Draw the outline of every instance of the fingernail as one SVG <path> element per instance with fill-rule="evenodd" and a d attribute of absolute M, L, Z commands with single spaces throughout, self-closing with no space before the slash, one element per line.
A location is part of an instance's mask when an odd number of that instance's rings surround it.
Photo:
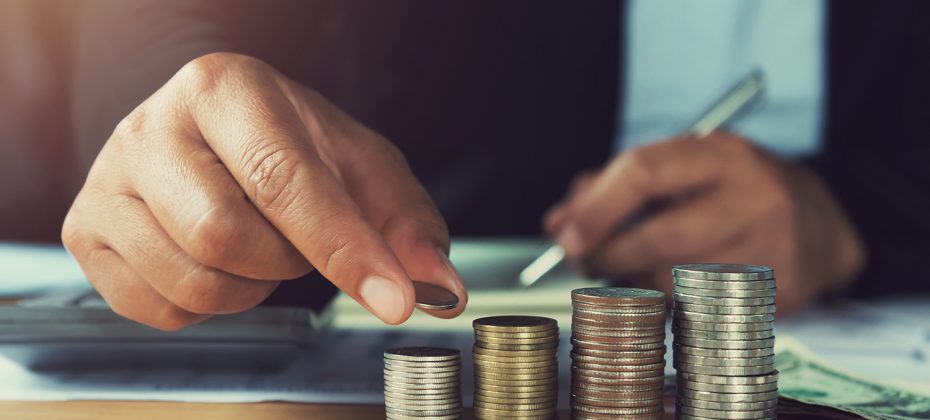
<path fill-rule="evenodd" d="M 558 237 L 558 241 L 565 253 L 569 258 L 576 258 L 582 253 L 583 243 L 580 233 L 576 225 L 572 223 L 568 223 L 562 230 Z"/>
<path fill-rule="evenodd" d="M 405 298 L 403 290 L 400 285 L 395 282 L 383 277 L 373 275 L 364 279 L 359 290 L 359 293 L 362 299 L 370 308 L 373 313 L 382 320 L 388 323 L 396 323 L 400 321 L 405 309 Z"/>
<path fill-rule="evenodd" d="M 448 275 L 457 286 L 456 292 L 465 295 L 460 297 L 461 301 L 467 299 L 467 292 L 460 274 L 454 266 L 444 250 L 441 248 L 437 247 L 436 251 L 440 259 L 446 267 Z"/>

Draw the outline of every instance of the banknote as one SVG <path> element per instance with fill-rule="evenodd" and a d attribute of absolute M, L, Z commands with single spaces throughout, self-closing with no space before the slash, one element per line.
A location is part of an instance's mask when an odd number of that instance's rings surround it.
<path fill-rule="evenodd" d="M 870 419 L 930 419 L 930 396 L 915 390 L 901 388 L 866 379 L 844 370 L 829 366 L 827 362 L 819 358 L 792 337 L 778 336 L 776 350 L 776 366 L 779 372 L 779 395 L 805 403 L 829 407 L 853 413 Z"/>

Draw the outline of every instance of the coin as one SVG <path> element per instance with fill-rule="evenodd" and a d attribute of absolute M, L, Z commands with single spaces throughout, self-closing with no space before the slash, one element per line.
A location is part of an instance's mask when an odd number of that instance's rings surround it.
<path fill-rule="evenodd" d="M 543 331 L 557 328 L 557 322 L 550 318 L 531 316 L 495 316 L 480 318 L 473 321 L 473 327 L 478 330 L 493 332 L 520 332 Z"/>
<path fill-rule="evenodd" d="M 572 347 L 571 356 L 582 355 L 587 357 L 612 358 L 635 358 L 639 357 L 646 358 L 664 358 L 666 351 L 665 345 L 658 348 L 647 350 L 618 351 L 608 350 L 602 350 L 592 349 L 580 346 L 576 346 Z"/>
<path fill-rule="evenodd" d="M 433 310 L 447 310 L 455 308 L 459 302 L 458 297 L 450 291 L 437 285 L 417 280 L 412 281 L 416 296 L 415 305 L 418 309 Z"/>
<path fill-rule="evenodd" d="M 673 320 L 684 320 L 697 322 L 726 323 L 749 323 L 770 322 L 774 321 L 774 314 L 744 315 L 734 315 L 708 314 L 697 312 L 691 312 L 680 310 L 673 311 Z"/>
<path fill-rule="evenodd" d="M 712 305 L 700 304 L 694 304 L 678 301 L 673 302 L 673 311 L 684 311 L 696 313 L 730 315 L 749 315 L 772 314 L 776 311 L 775 305 L 751 306 Z"/>
<path fill-rule="evenodd" d="M 716 419 L 756 419 L 775 416 L 778 410 L 774 408 L 769 409 L 759 410 L 730 411 L 724 410 L 716 410 L 696 408 L 679 404 L 676 408 L 676 413 L 680 413 L 693 416 L 698 416 Z"/>
<path fill-rule="evenodd" d="M 749 290 L 770 289 L 776 287 L 775 280 L 751 280 L 729 281 L 701 280 L 678 277 L 673 279 L 676 286 L 681 286 L 702 289 L 740 290 Z"/>
<path fill-rule="evenodd" d="M 690 364 L 708 366 L 751 366 L 770 365 L 774 363 L 774 357 L 770 356 L 755 358 L 723 358 L 686 355 L 675 353 L 674 357 L 676 361 L 686 361 Z"/>
<path fill-rule="evenodd" d="M 459 350 L 431 347 L 404 347 L 388 349 L 383 353 L 384 363 L 384 390 L 385 412 L 388 419 L 443 418 L 455 419 L 461 416 L 462 406 L 460 392 L 460 354 Z"/>
<path fill-rule="evenodd" d="M 688 338 L 697 338 L 709 340 L 759 340 L 771 338 L 774 336 L 773 330 L 734 332 L 724 332 L 699 330 L 677 327 L 673 327 L 672 330 L 677 337 Z"/>
<path fill-rule="evenodd" d="M 778 373 L 777 370 L 770 373 L 762 375 L 746 376 L 741 377 L 735 376 L 721 376 L 705 374 L 683 372 L 679 374 L 679 377 L 690 382 L 696 382 L 712 384 L 727 385 L 756 385 L 777 383 L 778 379 Z"/>
<path fill-rule="evenodd" d="M 626 315 L 635 314 L 652 314 L 665 313 L 667 310 L 665 303 L 652 305 L 611 305 L 595 304 L 573 301 L 572 306 L 575 313 L 602 314 L 622 314 Z"/>
<path fill-rule="evenodd" d="M 728 376 L 740 376 L 763 375 L 774 371 L 774 364 L 754 366 L 712 366 L 698 365 L 682 362 L 677 362 L 672 365 L 680 371 L 694 373 L 709 375 Z"/>
<path fill-rule="evenodd" d="M 717 349 L 749 349 L 772 348 L 774 345 L 774 337 L 763 339 L 737 340 L 713 339 L 708 339 L 680 336 L 676 336 L 674 340 L 677 344 L 694 347 Z"/>
<path fill-rule="evenodd" d="M 573 332 L 586 335 L 605 337 L 654 337 L 664 335 L 665 331 L 664 325 L 659 328 L 645 328 L 641 326 L 639 328 L 623 329 L 615 329 L 596 327 L 591 327 L 577 324 L 573 324 Z"/>
<path fill-rule="evenodd" d="M 673 278 L 681 278 L 726 281 L 740 281 L 763 280 L 774 279 L 774 271 L 770 267 L 762 266 L 735 264 L 703 263 L 705 264 L 686 264 L 673 266 L 672 272 Z"/>
<path fill-rule="evenodd" d="M 753 298 L 764 298 L 776 296 L 776 289 L 772 288 L 766 289 L 739 290 L 735 289 L 707 289 L 693 288 L 676 285 L 675 292 L 694 296 L 729 298 L 738 298 L 742 299 Z"/>
<path fill-rule="evenodd" d="M 763 401 L 751 402 L 722 402 L 698 400 L 679 396 L 678 403 L 682 405 L 692 407 L 704 409 L 732 411 L 746 411 L 770 409 L 777 407 L 778 398 Z"/>
<path fill-rule="evenodd" d="M 534 350 L 511 350 L 491 349 L 480 346 L 477 342 L 476 345 L 473 349 L 473 355 L 490 356 L 499 356 L 509 358 L 519 358 L 522 360 L 527 360 L 528 358 L 541 357 L 548 357 L 553 354 L 553 350 L 549 348 L 545 348 Z"/>
<path fill-rule="evenodd" d="M 682 293 L 675 291 L 674 298 L 677 302 L 688 303 L 703 305 L 732 306 L 761 306 L 774 304 L 776 298 L 772 297 L 748 298 L 732 298 L 710 297 Z"/>
<path fill-rule="evenodd" d="M 647 358 L 641 357 L 601 357 L 578 354 L 573 351 L 570 354 L 571 359 L 576 362 L 609 365 L 639 365 L 662 362 L 665 360 L 664 355 L 656 356 Z"/>
<path fill-rule="evenodd" d="M 663 334 L 662 339 L 649 342 L 617 343 L 606 343 L 590 340 L 584 340 L 574 337 L 570 338 L 570 342 L 580 351 L 583 349 L 602 351 L 620 351 L 657 350 L 665 348 L 665 339 Z"/>
<path fill-rule="evenodd" d="M 389 349 L 384 352 L 384 358 L 394 360 L 420 362 L 443 361 L 452 361 L 461 359 L 459 350 L 433 347 L 403 347 Z"/>
<path fill-rule="evenodd" d="M 635 400 L 624 398 L 611 397 L 607 399 L 602 399 L 579 396 L 573 393 L 570 397 L 572 405 L 583 404 L 600 407 L 626 408 L 631 407 L 651 407 L 662 403 L 662 397 L 647 399 Z"/>
<path fill-rule="evenodd" d="M 598 336 L 589 334 L 573 332 L 573 337 L 582 342 L 591 342 L 600 345 L 609 345 L 613 344 L 620 345 L 624 345 L 657 343 L 661 343 L 664 345 L 665 338 L 664 332 L 659 335 L 639 337 L 618 337 Z"/>
<path fill-rule="evenodd" d="M 778 398 L 778 390 L 755 393 L 724 393 L 708 391 L 700 391 L 688 389 L 683 389 L 678 392 L 679 397 L 685 397 L 698 400 L 706 401 L 734 403 L 745 402 L 753 402 L 766 401 Z"/>
<path fill-rule="evenodd" d="M 598 305 L 616 305 L 645 306 L 665 304 L 665 294 L 659 291 L 646 289 L 611 287 L 595 287 L 593 288 L 582 288 L 576 289 L 571 292 L 571 297 L 573 301 Z"/>
<path fill-rule="evenodd" d="M 547 338 L 558 335 L 558 328 L 548 330 L 525 332 L 492 332 L 480 330 L 475 330 L 475 336 L 483 339 L 484 337 L 503 339 L 530 339 Z"/>
<path fill-rule="evenodd" d="M 772 330 L 773 326 L 773 322 L 743 323 L 704 322 L 695 321 L 681 320 L 676 318 L 672 321 L 673 328 L 680 328 L 696 330 L 723 332 L 744 332 L 755 331 Z"/>
<path fill-rule="evenodd" d="M 678 389 L 683 390 L 689 390 L 707 392 L 711 392 L 723 395 L 732 394 L 742 394 L 763 393 L 773 391 L 777 392 L 779 384 L 775 383 L 752 385 L 730 385 L 712 384 L 697 382 L 691 382 L 678 380 Z"/>

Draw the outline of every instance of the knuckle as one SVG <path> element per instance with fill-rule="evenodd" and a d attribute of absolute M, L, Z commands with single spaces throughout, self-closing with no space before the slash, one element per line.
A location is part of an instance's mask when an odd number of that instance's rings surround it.
<path fill-rule="evenodd" d="M 187 274 L 178 284 L 179 290 L 174 301 L 179 307 L 196 314 L 212 314 L 221 312 L 225 304 L 221 275 L 214 270 L 201 266 L 199 266 Z"/>
<path fill-rule="evenodd" d="M 163 309 L 156 312 L 146 319 L 136 320 L 157 329 L 168 332 L 177 331 L 182 329 L 196 322 L 198 318 L 172 305 L 164 305 Z"/>
<path fill-rule="evenodd" d="M 198 57 L 188 62 L 179 70 L 178 75 L 185 87 L 189 89 L 196 94 L 210 94 L 215 92 L 230 80 L 231 76 L 266 70 L 270 66 L 258 59 L 249 56 L 227 52 L 213 52 Z"/>
<path fill-rule="evenodd" d="M 341 267 L 345 267 L 351 265 L 353 257 L 356 253 L 351 252 L 351 241 L 347 238 L 331 238 L 326 248 L 327 250 L 324 256 L 321 272 L 326 275 L 336 274 Z"/>
<path fill-rule="evenodd" d="M 278 213 L 289 208 L 298 193 L 297 189 L 293 184 L 293 180 L 297 175 L 300 167 L 294 156 L 295 150 L 270 142 L 254 142 L 255 146 L 245 150 L 244 165 L 246 169 L 250 195 L 258 207 Z"/>
<path fill-rule="evenodd" d="M 641 192 L 648 192 L 652 186 L 656 171 L 654 160 L 645 152 L 641 149 L 637 149 L 622 155 L 620 164 L 625 168 L 625 174 L 630 181 L 631 187 Z"/>
<path fill-rule="evenodd" d="M 241 234 L 242 230 L 237 225 L 238 221 L 233 212 L 225 206 L 217 205 L 202 215 L 190 231 L 187 240 L 187 251 L 192 258 L 202 264 L 213 267 L 223 268 L 242 259 L 243 255 L 239 246 L 242 242 Z"/>
<path fill-rule="evenodd" d="M 265 299 L 276 286 L 277 282 L 251 281 L 247 284 L 242 284 L 239 278 L 233 278 L 227 274 L 212 268 L 200 265 L 189 272 L 178 284 L 178 291 L 173 302 L 185 310 L 195 314 L 219 314 L 240 312 L 255 306 Z"/>

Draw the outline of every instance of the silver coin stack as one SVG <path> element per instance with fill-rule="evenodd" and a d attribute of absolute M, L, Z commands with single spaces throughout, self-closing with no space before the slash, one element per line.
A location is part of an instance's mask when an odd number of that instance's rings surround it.
<path fill-rule="evenodd" d="M 642 419 L 660 419 L 664 417 L 663 389 L 664 385 L 666 300 L 663 292 L 643 289 L 602 287 L 575 289 L 571 293 L 573 307 L 572 330 L 572 392 L 571 396 L 572 418 L 577 419 L 631 418 Z"/>
<path fill-rule="evenodd" d="M 461 369 L 461 356 L 458 350 L 430 347 L 404 347 L 386 350 L 383 355 L 384 361 L 384 395 L 387 419 L 407 419 L 424 418 L 448 420 L 461 419 L 462 409 L 460 385 Z"/>
<path fill-rule="evenodd" d="M 673 364 L 677 371 L 677 418 L 734 419 L 776 419 L 778 395 L 777 385 L 778 373 L 774 365 L 774 339 L 773 329 L 776 290 L 773 270 L 769 267 L 731 264 L 690 264 L 673 267 L 674 290 L 672 330 L 674 335 L 673 344 Z"/>

